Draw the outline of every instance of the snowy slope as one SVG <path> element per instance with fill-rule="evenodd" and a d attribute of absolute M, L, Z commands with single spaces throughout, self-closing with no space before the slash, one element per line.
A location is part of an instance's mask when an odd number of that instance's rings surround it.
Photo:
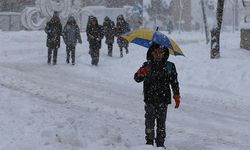
<path fill-rule="evenodd" d="M 146 49 L 133 44 L 129 47 L 130 53 L 119 59 L 119 51 L 116 44 L 114 50 L 114 57 L 108 57 L 106 45 L 103 44 L 99 66 L 90 66 L 90 58 L 88 54 L 88 42 L 77 46 L 76 56 L 76 65 L 72 66 L 65 63 L 65 44 L 61 45 L 59 52 L 58 65 L 49 67 L 46 63 L 47 56 L 46 37 L 44 32 L 23 32 L 0 32 L 0 136 L 0 150 L 153 150 L 158 148 L 144 145 L 144 118 L 142 84 L 137 84 L 133 79 L 134 73 L 145 59 Z M 217 60 L 210 60 L 209 55 L 209 45 L 205 45 L 204 35 L 197 33 L 184 33 L 171 35 L 179 44 L 187 57 L 170 57 L 170 60 L 176 64 L 181 90 L 182 101 L 180 109 L 175 110 L 174 105 L 170 105 L 168 113 L 166 146 L 172 150 L 250 150 L 250 121 L 249 117 L 250 97 L 250 52 L 239 48 L 239 33 L 223 33 L 221 42 L 221 58 Z M 82 33 L 83 41 L 86 41 L 85 33 Z"/>

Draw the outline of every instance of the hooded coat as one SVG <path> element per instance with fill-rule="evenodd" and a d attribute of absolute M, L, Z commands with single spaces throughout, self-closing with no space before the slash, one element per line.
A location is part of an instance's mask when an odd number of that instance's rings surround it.
<path fill-rule="evenodd" d="M 116 33 L 115 25 L 113 21 L 108 17 L 106 16 L 103 23 L 103 29 L 106 40 L 105 41 L 106 44 L 113 44 L 114 42 L 114 37 Z"/>
<path fill-rule="evenodd" d="M 121 35 L 122 35 L 130 31 L 130 29 L 129 25 L 125 20 L 123 16 L 124 15 L 119 15 L 117 18 L 116 30 L 118 38 L 117 37 L 117 42 L 120 48 L 121 47 L 128 47 L 128 43 L 129 44 L 127 40 L 121 37 Z"/>
<path fill-rule="evenodd" d="M 167 60 L 169 56 L 169 52 L 167 48 L 164 47 L 165 51 L 164 55 L 162 59 L 159 63 L 153 60 L 152 51 L 159 47 L 159 45 L 155 45 L 153 44 L 149 49 L 147 53 L 147 59 L 148 61 L 143 64 L 141 68 L 146 67 L 150 70 L 148 72 L 146 76 L 140 77 L 136 72 L 133 79 L 137 82 L 143 82 L 144 101 L 145 103 L 158 104 L 163 103 L 167 104 L 171 104 L 171 93 L 170 84 L 174 95 L 180 95 L 179 90 L 179 85 L 177 77 L 177 73 L 175 65 L 171 62 Z"/>
<path fill-rule="evenodd" d="M 45 29 L 46 34 L 47 32 L 47 42 L 46 44 L 48 48 L 56 48 L 56 49 L 60 47 L 60 37 L 62 34 L 62 25 L 60 21 L 60 18 L 56 15 L 54 14 L 50 21 L 48 22 L 47 23 Z"/>
<path fill-rule="evenodd" d="M 63 39 L 66 45 L 69 45 L 76 46 L 77 40 L 80 44 L 81 43 L 81 39 L 79 26 L 77 25 L 76 21 L 73 16 L 70 16 L 63 30 Z"/>
<path fill-rule="evenodd" d="M 98 24 L 97 18 L 93 16 L 89 16 L 86 30 L 87 35 L 87 39 L 89 43 L 90 49 L 91 50 L 99 50 L 101 47 L 101 40 L 103 39 L 104 35 L 102 26 Z M 96 22 L 95 26 L 94 24 L 93 26 L 92 22 Z"/>

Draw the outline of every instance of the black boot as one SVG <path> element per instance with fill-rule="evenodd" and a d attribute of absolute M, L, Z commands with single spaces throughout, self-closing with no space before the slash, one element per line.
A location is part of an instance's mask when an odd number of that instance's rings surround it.
<path fill-rule="evenodd" d="M 165 141 L 161 141 L 156 139 L 155 143 L 156 141 L 156 146 L 159 147 L 165 147 L 164 142 Z"/>
<path fill-rule="evenodd" d="M 112 57 L 112 49 L 113 45 L 112 44 L 108 44 L 108 56 Z"/>
<path fill-rule="evenodd" d="M 156 146 L 159 147 L 165 147 L 164 143 L 156 143 Z"/>
<path fill-rule="evenodd" d="M 53 59 L 53 65 L 56 65 L 57 63 L 57 61 L 54 57 Z"/>
<path fill-rule="evenodd" d="M 112 57 L 112 50 L 109 50 L 108 52 L 108 56 Z"/>
<path fill-rule="evenodd" d="M 92 59 L 91 63 L 93 66 L 97 66 L 98 64 L 98 60 L 94 59 Z"/>
<path fill-rule="evenodd" d="M 72 65 L 75 65 L 75 47 L 72 47 L 71 52 L 71 59 Z"/>
<path fill-rule="evenodd" d="M 50 65 L 51 63 L 51 61 L 52 49 L 48 49 L 48 57 L 47 64 Z"/>
<path fill-rule="evenodd" d="M 123 50 L 121 46 L 120 51 L 120 57 L 123 57 Z"/>
<path fill-rule="evenodd" d="M 58 49 L 57 48 L 53 50 L 53 65 L 56 65 L 57 63 L 57 53 Z"/>
<path fill-rule="evenodd" d="M 47 63 L 49 66 L 51 64 L 51 60 L 52 59 L 48 58 Z"/>
<path fill-rule="evenodd" d="M 130 53 L 129 52 L 127 47 L 125 48 L 126 50 L 126 54 Z"/>
<path fill-rule="evenodd" d="M 70 60 L 70 49 L 68 45 L 66 48 L 67 49 L 66 52 L 66 63 L 69 64 Z"/>
<path fill-rule="evenodd" d="M 152 140 L 147 140 L 146 143 L 146 145 L 152 145 L 153 146 L 154 145 L 154 141 Z"/>
<path fill-rule="evenodd" d="M 53 61 L 53 65 L 56 65 L 58 63 L 55 61 Z"/>

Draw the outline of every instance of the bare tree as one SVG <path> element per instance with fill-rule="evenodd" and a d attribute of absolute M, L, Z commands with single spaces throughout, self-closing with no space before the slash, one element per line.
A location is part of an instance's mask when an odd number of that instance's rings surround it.
<path fill-rule="evenodd" d="M 205 10 L 204 0 L 201 0 L 201 5 L 203 17 L 204 26 L 205 30 L 206 42 L 207 45 L 209 42 L 209 36 L 208 33 L 209 35 L 208 30 L 207 18 Z"/>
<path fill-rule="evenodd" d="M 217 10 L 216 17 L 217 23 L 217 27 L 213 28 L 211 31 L 211 47 L 210 58 L 214 59 L 216 58 L 220 58 L 220 34 L 222 22 L 223 12 L 224 4 L 224 0 L 218 0 L 217 5 Z"/>
<path fill-rule="evenodd" d="M 238 31 L 239 29 L 239 5 L 238 0 L 235 0 L 235 30 Z"/>
<path fill-rule="evenodd" d="M 157 21 L 159 21 L 164 24 L 164 22 L 168 21 L 170 13 L 169 8 L 170 7 L 166 4 L 165 4 L 163 0 L 151 0 L 151 6 L 150 4 L 147 8 L 147 11 L 150 17 L 150 21 L 151 19 L 154 23 L 154 27 L 155 29 L 158 25 L 159 27 L 159 22 Z"/>
<path fill-rule="evenodd" d="M 183 1 L 181 0 L 179 0 L 179 22 L 178 26 L 179 32 L 180 34 L 182 22 L 183 9 L 184 11 Z"/>
<path fill-rule="evenodd" d="M 235 30 L 238 31 L 239 21 L 239 11 L 238 13 L 239 9 L 238 11 L 239 7 L 238 0 L 231 0 L 229 1 L 232 6 L 233 16 L 233 33 Z"/>

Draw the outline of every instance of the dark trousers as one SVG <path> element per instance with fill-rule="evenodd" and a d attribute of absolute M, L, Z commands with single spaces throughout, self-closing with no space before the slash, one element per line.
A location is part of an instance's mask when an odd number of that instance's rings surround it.
<path fill-rule="evenodd" d="M 123 47 L 120 47 L 120 57 L 123 57 Z M 129 53 L 128 48 L 129 47 L 124 47 L 126 51 L 126 55 L 127 54 Z"/>
<path fill-rule="evenodd" d="M 168 105 L 163 103 L 161 104 L 145 104 L 145 134 L 146 134 L 145 138 L 148 142 L 148 140 L 153 140 L 155 139 L 156 144 L 164 144 L 165 139 L 166 135 L 166 125 L 167 109 Z M 156 139 L 155 136 L 155 129 L 154 131 L 155 125 L 155 121 L 156 123 Z"/>
<path fill-rule="evenodd" d="M 58 48 L 48 48 L 48 59 L 47 63 L 50 64 L 51 64 L 51 57 L 53 54 L 53 64 L 55 65 L 57 62 L 57 56 Z"/>
<path fill-rule="evenodd" d="M 67 63 L 71 62 L 69 61 L 70 59 L 70 55 L 71 57 L 71 61 L 73 65 L 75 62 L 75 46 L 73 45 L 66 45 L 66 55 L 67 53 L 66 61 Z"/>
<path fill-rule="evenodd" d="M 97 67 L 99 60 L 99 54 L 100 50 L 98 50 L 100 49 L 96 50 L 92 49 L 94 50 L 90 50 L 90 54 L 92 59 L 91 63 L 92 65 L 96 65 Z"/>
<path fill-rule="evenodd" d="M 113 44 L 108 44 L 108 55 L 111 56 L 112 56 L 112 54 Z"/>

